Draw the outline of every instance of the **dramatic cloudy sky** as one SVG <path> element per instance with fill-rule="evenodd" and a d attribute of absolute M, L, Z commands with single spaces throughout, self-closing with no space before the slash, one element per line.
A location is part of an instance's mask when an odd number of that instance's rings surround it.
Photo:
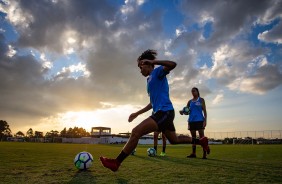
<path fill-rule="evenodd" d="M 207 131 L 212 132 L 248 130 L 277 130 L 282 128 L 282 0 L 219 0 L 205 1 L 193 0 L 189 1 L 173 0 L 82 0 L 0 0 L 0 119 L 6 120 L 10 125 L 14 134 L 19 130 L 26 132 L 30 128 L 43 131 L 61 130 L 65 127 L 81 126 L 89 130 L 93 126 L 111 126 L 114 133 L 127 132 L 150 113 L 145 114 L 129 125 L 127 121 L 128 115 L 150 102 L 146 90 L 146 79 L 142 77 L 136 65 L 136 58 L 145 50 L 149 48 L 158 50 L 158 58 L 174 60 L 178 63 L 177 67 L 169 76 L 171 98 L 177 111 L 181 109 L 191 97 L 190 89 L 195 86 L 200 89 L 201 96 L 206 99 L 208 115 L 208 124 Z M 175 121 L 177 132 L 187 133 L 186 117 L 177 115 Z"/>

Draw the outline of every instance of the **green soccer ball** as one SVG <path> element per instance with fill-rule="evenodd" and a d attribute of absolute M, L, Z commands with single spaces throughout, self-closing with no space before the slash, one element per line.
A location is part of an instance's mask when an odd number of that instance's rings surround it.
<path fill-rule="evenodd" d="M 153 148 L 148 148 L 147 151 L 148 156 L 152 157 L 156 156 L 156 150 Z"/>
<path fill-rule="evenodd" d="M 186 106 L 187 107 L 184 107 L 182 111 L 184 115 L 189 115 L 190 113 L 190 108 Z"/>

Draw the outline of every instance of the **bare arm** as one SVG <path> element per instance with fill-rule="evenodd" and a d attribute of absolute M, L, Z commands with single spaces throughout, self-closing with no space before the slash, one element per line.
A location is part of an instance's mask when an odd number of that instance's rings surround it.
<path fill-rule="evenodd" d="M 204 114 L 205 120 L 204 119 L 205 123 L 205 127 L 207 124 L 207 114 L 205 101 L 202 97 L 202 106 Z"/>
<path fill-rule="evenodd" d="M 190 100 L 188 100 L 187 105 L 188 108 L 190 105 Z"/>
<path fill-rule="evenodd" d="M 136 112 L 138 115 L 142 114 L 150 110 L 151 108 L 152 110 L 152 106 L 150 102 L 149 104 L 142 109 Z"/>
<path fill-rule="evenodd" d="M 128 119 L 129 122 L 132 122 L 135 118 L 141 114 L 142 114 L 150 110 L 151 108 L 152 110 L 152 106 L 150 102 L 149 104 L 140 110 L 136 112 L 131 114 Z"/>
<path fill-rule="evenodd" d="M 169 72 L 175 68 L 177 64 L 173 61 L 163 60 L 143 60 L 142 59 L 141 64 L 148 64 L 159 65 L 164 66 L 164 70 L 167 72 Z"/>
<path fill-rule="evenodd" d="M 158 65 L 164 66 L 164 70 L 168 72 L 169 72 L 175 68 L 177 64 L 173 61 L 163 60 L 155 60 L 154 59 L 153 64 Z"/>

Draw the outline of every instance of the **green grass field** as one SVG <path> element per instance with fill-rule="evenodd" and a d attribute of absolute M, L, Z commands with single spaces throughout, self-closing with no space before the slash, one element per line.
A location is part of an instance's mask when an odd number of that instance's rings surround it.
<path fill-rule="evenodd" d="M 0 142 L 0 183 L 108 183 L 193 183 L 282 183 L 282 145 L 211 145 L 212 152 L 207 161 L 200 159 L 201 153 L 200 147 L 198 147 L 198 158 L 194 159 L 187 159 L 186 155 L 191 152 L 191 145 L 179 145 L 175 146 L 169 145 L 167 148 L 167 157 L 147 157 L 146 150 L 149 146 L 143 146 L 139 145 L 135 156 L 130 156 L 124 162 L 118 172 L 114 173 L 102 167 L 98 159 L 100 155 L 115 157 L 121 150 L 122 145 L 96 145 L 74 144 L 27 143 L 16 143 Z M 84 150 L 90 152 L 94 158 L 94 164 L 89 171 L 80 172 L 74 167 L 73 160 L 77 153 Z"/>

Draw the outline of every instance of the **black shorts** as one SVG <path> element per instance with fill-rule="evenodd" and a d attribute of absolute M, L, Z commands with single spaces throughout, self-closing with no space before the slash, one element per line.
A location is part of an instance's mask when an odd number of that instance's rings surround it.
<path fill-rule="evenodd" d="M 163 132 L 167 130 L 171 131 L 175 131 L 174 123 L 173 123 L 175 115 L 175 114 L 174 110 L 170 110 L 168 111 L 158 111 L 152 115 L 150 117 L 156 122 L 158 126 L 158 130 L 159 132 Z"/>
<path fill-rule="evenodd" d="M 188 125 L 188 130 L 198 130 L 205 129 L 203 126 L 203 121 L 199 121 L 195 122 L 189 122 L 188 124 L 189 126 Z"/>

